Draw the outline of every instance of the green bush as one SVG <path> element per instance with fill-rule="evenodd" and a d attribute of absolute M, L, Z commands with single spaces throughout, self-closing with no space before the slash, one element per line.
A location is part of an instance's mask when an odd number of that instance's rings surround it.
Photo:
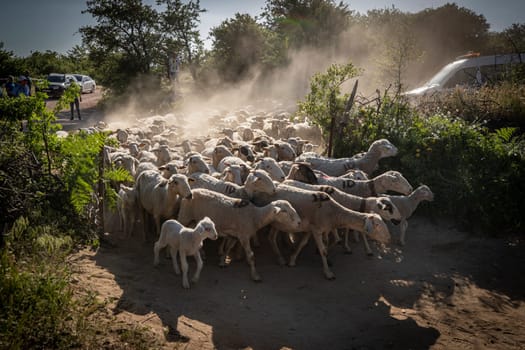
<path fill-rule="evenodd" d="M 517 128 L 505 128 L 492 132 L 479 123 L 470 123 L 460 118 L 453 118 L 448 115 L 438 114 L 426 117 L 416 113 L 404 102 L 385 98 L 380 108 L 370 107 L 361 109 L 352 115 L 349 124 L 337 144 L 336 156 L 348 156 L 367 149 L 374 140 L 381 138 L 387 138 L 399 148 L 399 156 L 382 160 L 380 172 L 390 169 L 400 170 L 413 185 L 424 184 L 429 185 L 435 194 L 435 200 L 431 205 L 433 211 L 454 217 L 466 227 L 497 233 L 523 228 L 522 214 L 525 209 L 525 201 L 522 197 L 525 187 L 522 180 L 525 173 L 525 139 L 517 133 Z"/>

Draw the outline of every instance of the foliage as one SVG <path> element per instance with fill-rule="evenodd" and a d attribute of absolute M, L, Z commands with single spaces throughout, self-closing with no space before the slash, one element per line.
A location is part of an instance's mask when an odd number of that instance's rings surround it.
<path fill-rule="evenodd" d="M 58 138 L 55 133 L 59 128 L 54 114 L 46 109 L 43 101 L 44 95 L 38 93 L 35 97 L 0 98 L 0 109 L 2 113 L 0 137 L 0 228 L 2 232 L 0 244 L 0 294 L 2 298 L 0 305 L 0 348 L 21 349 L 46 348 L 59 349 L 82 348 L 103 348 L 100 335 L 116 336 L 118 348 L 129 348 L 126 343 L 149 348 L 158 347 L 158 341 L 143 331 L 138 329 L 122 338 L 109 333 L 115 332 L 108 321 L 95 319 L 100 307 L 93 294 L 75 296 L 66 259 L 78 243 L 89 243 L 95 248 L 99 242 L 94 233 L 100 224 L 97 220 L 99 200 L 96 187 L 100 180 L 106 185 L 106 193 L 115 200 L 115 194 L 110 185 L 112 181 L 130 180 L 130 175 L 121 169 L 110 170 L 102 180 L 98 171 L 104 145 L 109 143 L 104 133 L 87 134 L 83 132 L 63 138 Z M 79 89 L 72 88 L 67 90 L 58 102 L 58 110 L 69 103 Z"/>
<path fill-rule="evenodd" d="M 319 47 L 327 47 L 336 44 L 339 35 L 346 29 L 352 12 L 347 4 L 341 2 L 337 3 L 332 0 L 303 0 L 295 1 L 273 0 L 268 0 L 263 15 L 266 19 L 268 27 L 272 30 L 283 36 L 292 48 L 298 48 L 306 46 Z"/>
<path fill-rule="evenodd" d="M 381 161 L 378 173 L 391 169 L 400 170 L 414 185 L 423 183 L 429 186 L 435 194 L 435 201 L 431 204 L 424 204 L 423 207 L 432 205 L 433 212 L 452 217 L 469 229 L 478 229 L 494 233 L 500 233 L 523 228 L 522 213 L 525 209 L 525 200 L 522 195 L 525 189 L 522 179 L 525 174 L 525 137 L 518 128 L 506 127 L 491 130 L 478 121 L 469 121 L 462 118 L 462 104 L 458 103 L 455 108 L 444 113 L 445 106 L 426 110 L 425 114 L 413 108 L 403 98 L 393 97 L 386 92 L 374 104 L 366 103 L 353 109 L 347 120 L 336 125 L 340 130 L 339 139 L 334 142 L 334 157 L 346 157 L 367 150 L 372 142 L 385 137 L 398 147 L 400 155 Z M 318 74 L 312 78 L 311 90 L 306 99 L 299 104 L 299 111 L 305 114 L 321 127 L 325 138 L 328 133 L 333 110 L 338 117 L 342 115 L 344 98 L 340 97 L 338 88 L 349 72 L 354 74 L 353 65 L 344 66 L 333 66 L 324 74 Z M 486 92 L 501 101 L 507 98 L 512 101 L 520 99 L 516 96 L 523 96 L 523 85 L 502 85 L 495 86 Z M 511 90 L 522 91 L 515 95 L 511 96 Z M 333 91 L 339 98 L 330 100 Z M 522 109 L 515 109 L 513 113 L 522 113 Z"/>
<path fill-rule="evenodd" d="M 298 115 L 303 118 L 307 118 L 312 123 L 318 125 L 321 129 L 325 138 L 329 138 L 329 133 L 334 131 L 333 127 L 336 121 L 341 122 L 346 108 L 347 100 L 350 98 L 348 94 L 341 94 L 341 86 L 350 79 L 356 77 L 360 71 L 350 63 L 346 64 L 334 64 L 330 66 L 324 74 L 318 73 L 312 77 L 310 85 L 310 91 L 303 100 L 298 103 Z M 339 147 L 336 140 L 335 148 Z"/>
<path fill-rule="evenodd" d="M 91 60 L 106 72 L 101 83 L 119 94 L 123 94 L 130 83 L 138 78 L 142 79 L 167 70 L 168 57 L 173 54 L 172 50 L 184 50 L 187 59 L 192 60 L 200 44 L 196 29 L 196 23 L 201 12 L 199 2 L 191 1 L 185 4 L 178 0 L 159 0 L 157 4 L 165 6 L 165 10 L 160 12 L 152 6 L 144 3 L 140 0 L 121 0 L 117 1 L 97 0 L 90 0 L 86 2 L 88 8 L 82 12 L 91 14 L 98 23 L 93 26 L 84 26 L 79 29 L 85 44 L 89 47 Z"/>
<path fill-rule="evenodd" d="M 519 230 L 523 225 L 521 213 L 525 210 L 525 202 L 521 195 L 525 189 L 521 180 L 525 174 L 525 138 L 517 134 L 515 128 L 504 128 L 492 133 L 481 125 L 438 113 L 427 117 L 414 113 L 405 103 L 385 97 L 378 108 L 369 107 L 361 108 L 352 115 L 351 121 L 344 133 L 345 137 L 342 143 L 346 145 L 345 151 L 347 155 L 366 150 L 373 140 L 386 137 L 400 149 L 398 157 L 383 160 L 381 170 L 394 169 L 401 171 L 413 184 L 425 183 L 436 193 L 435 202 L 431 205 L 434 212 L 453 217 L 469 229 L 480 229 L 487 232 L 500 233 L 510 230 Z"/>
<path fill-rule="evenodd" d="M 188 63 L 193 79 L 197 79 L 197 69 L 202 58 L 203 44 L 200 38 L 198 27 L 199 17 L 205 10 L 200 8 L 200 1 L 191 1 L 183 2 L 180 0 L 157 0 L 157 4 L 165 6 L 165 10 L 160 15 L 160 32 L 162 36 L 162 40 L 164 55 L 163 57 L 170 57 L 177 53 L 184 61 Z"/>
<path fill-rule="evenodd" d="M 213 39 L 213 44 L 214 48 L 212 53 L 215 66 L 221 78 L 226 81 L 237 81 L 247 77 L 251 69 L 264 62 L 266 54 L 271 51 L 269 32 L 252 17 L 247 14 L 241 14 L 237 13 L 233 19 L 223 21 L 219 26 L 212 28 L 210 33 Z"/>
<path fill-rule="evenodd" d="M 446 114 L 451 114 L 471 122 L 483 122 L 492 128 L 499 127 L 503 125 L 512 125 L 521 126 L 525 125 L 525 85 L 513 81 L 512 76 L 510 81 L 504 81 L 493 86 L 487 85 L 477 89 L 471 89 L 458 87 L 452 91 L 421 97 L 417 102 L 417 107 L 419 111 L 425 115 L 429 115 L 438 110 Z"/>

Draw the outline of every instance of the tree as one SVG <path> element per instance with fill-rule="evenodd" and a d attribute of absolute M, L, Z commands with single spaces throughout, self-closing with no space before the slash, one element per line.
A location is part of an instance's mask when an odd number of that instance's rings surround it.
<path fill-rule="evenodd" d="M 313 76 L 310 83 L 310 91 L 303 100 L 298 103 L 298 114 L 304 117 L 308 116 L 312 122 L 320 127 L 325 138 L 333 133 L 337 118 L 343 117 L 344 111 L 350 109 L 346 105 L 350 95 L 348 94 L 341 94 L 341 86 L 347 81 L 357 76 L 361 72 L 351 63 L 345 64 L 332 64 L 324 74 L 318 73 Z M 336 140 L 335 150 L 337 148 L 337 143 L 341 140 Z M 329 148 L 332 146 L 330 141 Z"/>
<path fill-rule="evenodd" d="M 374 28 L 376 34 L 371 36 L 369 40 L 379 53 L 376 57 L 375 60 L 379 67 L 380 77 L 379 81 L 384 81 L 389 85 L 393 84 L 395 89 L 395 93 L 398 94 L 402 91 L 406 77 L 405 75 L 409 66 L 421 55 L 421 50 L 418 45 L 415 33 L 413 31 L 413 16 L 409 14 L 401 12 L 398 8 L 393 7 L 382 9 L 368 11 L 366 21 L 367 25 Z"/>
<path fill-rule="evenodd" d="M 266 19 L 268 28 L 284 36 L 289 43 L 291 47 L 298 48 L 307 45 L 318 47 L 327 47 L 335 44 L 338 37 L 347 28 L 349 19 L 352 12 L 342 1 L 337 4 L 332 0 L 268 0 L 263 15 Z"/>
<path fill-rule="evenodd" d="M 96 26 L 83 26 L 79 30 L 82 35 L 84 44 L 90 49 L 90 57 L 105 74 L 106 80 L 103 84 L 122 93 L 132 80 L 136 80 L 140 82 L 151 81 L 158 85 L 159 79 L 148 77 L 152 74 L 158 73 L 167 68 L 168 55 L 172 55 L 174 50 L 184 49 L 186 59 L 193 63 L 194 54 L 200 43 L 196 24 L 201 11 L 199 1 L 190 1 L 184 5 L 181 0 L 157 0 L 157 7 L 145 4 L 140 0 L 87 0 L 87 9 L 82 13 L 90 13 L 97 21 Z"/>
<path fill-rule="evenodd" d="M 16 75 L 20 74 L 23 70 L 22 64 L 21 60 L 15 57 L 13 51 L 8 51 L 4 49 L 4 43 L 0 41 L 0 76 Z"/>
<path fill-rule="evenodd" d="M 184 59 L 188 64 L 193 78 L 197 79 L 197 68 L 200 64 L 203 48 L 203 44 L 200 38 L 198 27 L 199 18 L 200 14 L 206 11 L 200 8 L 200 1 L 191 1 L 184 3 L 180 0 L 158 0 L 157 4 L 166 6 L 165 11 L 160 15 L 161 23 L 160 30 L 162 36 L 163 49 L 166 57 L 172 56 L 170 55 L 183 53 Z"/>
<path fill-rule="evenodd" d="M 213 48 L 212 53 L 215 67 L 222 78 L 228 81 L 237 81 L 247 76 L 253 67 L 264 62 L 267 53 L 271 52 L 270 39 L 270 33 L 252 17 L 248 14 L 242 14 L 236 13 L 234 18 L 223 21 L 219 26 L 212 28 L 210 33 L 213 39 Z"/>
<path fill-rule="evenodd" d="M 520 53 L 525 52 L 525 24 L 515 23 L 501 32 L 493 32 L 489 34 L 489 38 L 486 49 L 487 53 L 494 54 L 516 53 Z"/>
<path fill-rule="evenodd" d="M 473 51 L 478 52 L 482 50 L 487 39 L 489 26 L 484 16 L 464 7 L 459 7 L 455 4 L 448 3 L 440 7 L 434 9 L 428 8 L 414 15 L 414 20 L 412 32 L 416 34 L 421 49 L 431 55 L 434 60 L 439 60 L 440 65 L 448 62 L 452 59 L 469 51 Z"/>

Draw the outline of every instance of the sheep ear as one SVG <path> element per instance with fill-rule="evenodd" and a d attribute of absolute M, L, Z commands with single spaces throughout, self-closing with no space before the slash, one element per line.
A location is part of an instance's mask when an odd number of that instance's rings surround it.
<path fill-rule="evenodd" d="M 283 210 L 279 207 L 274 207 L 274 213 L 277 214 L 281 212 Z"/>
<path fill-rule="evenodd" d="M 189 179 L 188 177 L 188 182 L 195 182 L 196 180 L 190 177 Z"/>

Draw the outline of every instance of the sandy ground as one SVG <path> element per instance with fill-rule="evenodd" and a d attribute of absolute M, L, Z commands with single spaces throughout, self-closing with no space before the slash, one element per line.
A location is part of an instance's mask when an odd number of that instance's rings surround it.
<path fill-rule="evenodd" d="M 342 247 L 336 246 L 329 253 L 337 279 L 333 281 L 324 280 L 320 260 L 311 242 L 299 257 L 296 268 L 278 266 L 262 231 L 261 246 L 255 249 L 256 265 L 264 282 L 258 283 L 250 281 L 247 263 L 235 260 L 228 268 L 218 268 L 217 242 L 206 241 L 207 259 L 199 282 L 189 290 L 182 289 L 180 276 L 175 276 L 170 260 L 162 258 L 159 267 L 153 267 L 153 242 L 140 243 L 138 237 L 123 239 L 118 231 L 109 234 L 99 250 L 83 250 L 70 257 L 77 288 L 95 291 L 106 304 L 108 315 L 127 324 L 148 327 L 155 333 L 165 349 L 353 349 L 357 350 L 374 349 L 525 349 L 525 242 L 517 238 L 489 238 L 470 235 L 457 229 L 451 222 L 430 219 L 416 215 L 409 222 L 406 247 L 392 245 L 385 250 L 375 246 L 375 256 L 367 257 L 360 243 L 353 243 L 354 254 L 344 255 Z M 101 90 L 91 95 L 84 95 L 81 105 L 82 121 L 69 121 L 69 111 L 60 112 L 59 121 L 68 130 L 93 125 L 104 116 L 94 107 Z M 190 257 L 190 274 L 195 269 L 195 263 Z"/>
<path fill-rule="evenodd" d="M 367 257 L 360 243 L 354 243 L 354 253 L 346 256 L 339 245 L 329 253 L 336 279 L 330 282 L 323 277 L 320 258 L 311 243 L 304 251 L 293 268 L 279 266 L 261 231 L 261 246 L 255 249 L 257 268 L 263 279 L 261 283 L 252 282 L 249 277 L 249 269 L 245 261 L 235 261 L 227 268 L 218 268 L 217 242 L 206 241 L 207 258 L 200 281 L 189 290 L 182 289 L 180 276 L 176 276 L 168 259 L 164 258 L 158 267 L 153 266 L 152 242 L 142 244 L 133 239 L 124 239 L 117 233 L 107 236 L 113 244 L 104 244 L 96 251 L 83 250 L 72 257 L 77 279 L 84 288 L 98 292 L 108 303 L 106 308 L 121 321 L 150 327 L 164 343 L 164 348 L 209 349 L 432 349 L 525 349 L 525 277 L 522 270 L 525 265 L 524 243 L 516 239 L 476 238 L 455 229 L 453 225 L 416 216 L 410 220 L 407 246 L 402 248 L 395 244 L 383 251 L 376 245 L 374 257 Z M 194 261 L 190 259 L 190 274 L 195 269 Z"/>

